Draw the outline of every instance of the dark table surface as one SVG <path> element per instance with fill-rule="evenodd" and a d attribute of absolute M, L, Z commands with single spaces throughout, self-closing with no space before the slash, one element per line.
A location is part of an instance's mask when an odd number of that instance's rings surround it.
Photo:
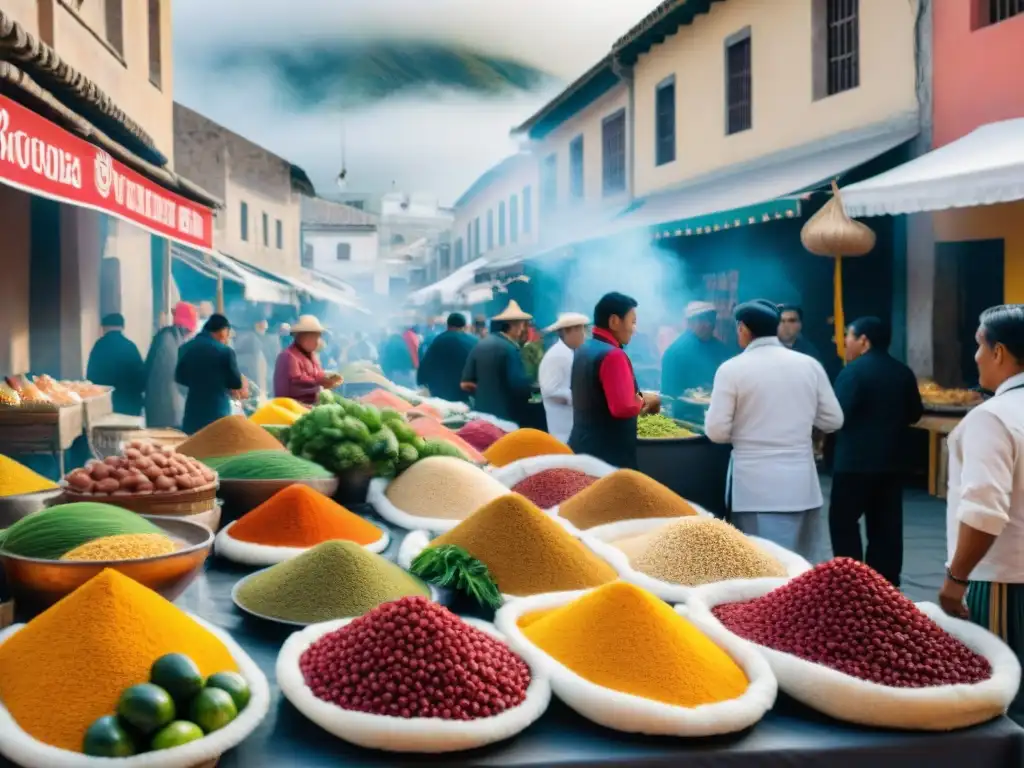
<path fill-rule="evenodd" d="M 236 581 L 252 571 L 211 558 L 200 576 L 176 603 L 231 634 L 266 673 L 272 689 L 271 711 L 256 733 L 219 761 L 219 768 L 270 768 L 301 767 L 442 765 L 453 768 L 467 766 L 593 766 L 603 768 L 684 764 L 689 768 L 905 768 L 909 765 L 926 765 L 930 768 L 1018 768 L 1024 764 L 1024 730 L 1005 717 L 974 728 L 946 734 L 887 732 L 846 725 L 815 713 L 782 695 L 773 710 L 751 730 L 727 737 L 693 740 L 631 736 L 606 729 L 581 718 L 553 697 L 550 708 L 537 723 L 510 741 L 472 752 L 441 756 L 408 756 L 364 750 L 332 737 L 304 718 L 280 695 L 273 672 L 280 647 L 294 629 L 248 618 L 233 605 L 229 592 Z M 398 531 L 387 552 L 394 555 L 402 538 Z M 0 766 L 12 765 L 0 756 Z"/>

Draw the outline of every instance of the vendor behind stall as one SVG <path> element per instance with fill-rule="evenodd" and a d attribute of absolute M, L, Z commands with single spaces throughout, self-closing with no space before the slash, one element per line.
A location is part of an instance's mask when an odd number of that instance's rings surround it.
<path fill-rule="evenodd" d="M 711 390 L 715 375 L 718 369 L 731 355 L 727 346 L 714 335 L 717 318 L 717 309 L 710 302 L 694 301 L 687 305 L 685 313 L 687 328 L 682 335 L 670 345 L 662 358 L 661 395 L 678 399 L 691 389 Z M 674 417 L 700 422 L 704 415 L 702 407 L 683 403 L 674 403 L 672 409 Z"/>
<path fill-rule="evenodd" d="M 115 388 L 112 397 L 114 412 L 131 416 L 141 416 L 143 405 L 143 394 L 146 382 L 146 371 L 144 362 L 136 345 L 124 335 L 125 319 L 119 312 L 104 316 L 101 322 L 103 336 L 95 343 L 89 355 L 86 376 L 92 383 Z"/>
<path fill-rule="evenodd" d="M 316 317 L 311 315 L 303 315 L 291 328 L 292 344 L 278 356 L 274 374 L 274 388 L 276 397 L 287 397 L 307 405 L 314 405 L 322 388 L 331 389 L 341 384 L 341 375 L 325 373 L 317 353 L 325 330 Z"/>
<path fill-rule="evenodd" d="M 733 525 L 749 535 L 761 536 L 814 562 L 820 542 L 820 510 L 823 500 L 812 448 L 812 427 L 830 434 L 843 426 L 843 413 L 822 365 L 809 356 L 790 352 L 778 339 L 779 309 L 767 300 L 755 300 L 736 307 L 737 336 L 743 353 L 723 363 L 716 374 L 705 422 L 706 435 L 715 443 L 731 443 L 733 447 L 728 494 Z"/>
<path fill-rule="evenodd" d="M 651 393 L 643 394 L 639 391 L 630 361 L 623 348 L 633 336 L 637 321 L 637 300 L 615 291 L 602 297 L 595 307 L 593 336 L 575 351 L 571 382 L 573 409 L 573 424 L 568 444 L 576 453 L 592 455 L 614 466 L 637 469 L 637 418 L 642 413 L 655 413 L 661 408 L 660 396 Z"/>
<path fill-rule="evenodd" d="M 520 352 L 520 344 L 532 315 L 523 311 L 515 300 L 511 300 L 503 312 L 492 318 L 492 332 L 472 349 L 467 359 L 461 378 L 461 389 L 473 395 L 475 410 L 518 423 L 532 392 L 532 383 L 525 370 Z"/>
<path fill-rule="evenodd" d="M 189 389 L 186 396 L 183 423 L 183 431 L 190 435 L 223 417 L 232 415 L 231 399 L 245 399 L 248 395 L 248 383 L 240 372 L 235 351 L 228 345 L 232 329 L 226 317 L 213 313 L 198 336 L 185 344 L 181 348 L 175 373 L 175 382 Z"/>
<path fill-rule="evenodd" d="M 549 433 L 566 444 L 572 431 L 573 415 L 571 381 L 574 351 L 586 341 L 585 330 L 590 318 L 580 313 L 562 313 L 554 324 L 544 329 L 547 334 L 557 334 L 558 340 L 545 354 L 539 366 L 539 384 Z"/>
<path fill-rule="evenodd" d="M 447 319 L 446 330 L 435 337 L 426 348 L 417 371 L 417 384 L 428 389 L 432 396 L 454 402 L 466 401 L 469 395 L 461 387 L 461 376 L 470 353 L 477 343 L 477 339 L 467 332 L 467 321 L 461 313 L 451 313 Z"/>
<path fill-rule="evenodd" d="M 938 597 L 944 612 L 959 618 L 967 618 L 1000 636 L 1024 662 L 1024 304 L 992 307 L 981 314 L 976 356 L 980 386 L 996 394 L 968 413 L 949 437 L 949 490 L 947 498 L 947 576 Z M 1020 724 L 1024 715 L 1024 693 L 1019 693 L 1010 707 L 1010 715 Z"/>

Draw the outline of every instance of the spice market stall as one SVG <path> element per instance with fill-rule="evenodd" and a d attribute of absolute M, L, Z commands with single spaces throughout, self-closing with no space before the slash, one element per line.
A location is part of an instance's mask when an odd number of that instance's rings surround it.
<path fill-rule="evenodd" d="M 0 455 L 49 455 L 54 458 L 60 475 L 64 475 L 64 454 L 83 433 L 84 417 L 81 398 L 63 388 L 47 393 L 43 391 L 43 381 L 49 377 L 38 377 L 39 385 L 25 376 L 9 376 L 0 385 Z"/>
<path fill-rule="evenodd" d="M 1024 748 L 1024 732 L 1005 716 L 970 730 L 942 734 L 865 729 L 824 717 L 781 693 L 775 704 L 752 729 L 708 740 L 628 737 L 588 720 L 554 696 L 545 714 L 517 736 L 466 756 L 455 753 L 444 756 L 445 766 L 467 768 L 485 758 L 489 765 L 540 768 L 556 764 L 570 764 L 584 768 L 638 764 L 669 767 L 698 758 L 710 768 L 730 768 L 741 763 L 746 768 L 776 768 L 780 765 L 797 765 L 812 768 L 905 768 L 908 753 L 932 768 L 960 768 L 964 765 L 998 768 L 1015 763 Z M 362 768 L 383 768 L 397 763 L 394 754 L 361 748 L 329 734 L 286 701 L 276 689 L 271 694 L 271 707 L 277 715 L 264 721 L 250 737 L 219 759 L 219 768 L 252 768 L 263 765 L 294 764 L 295 755 L 302 755 L 302 768 L 331 768 L 340 764 Z M 233 638 L 267 674 L 273 674 L 284 637 L 280 627 L 266 622 L 238 622 L 237 615 L 224 607 L 241 572 L 233 565 L 214 559 L 194 586 L 177 603 L 213 625 L 231 630 Z M 393 555 L 399 545 L 396 539 L 386 554 Z M 0 757 L 0 766 L 14 768 Z M 365 507 L 352 510 L 366 513 Z"/>

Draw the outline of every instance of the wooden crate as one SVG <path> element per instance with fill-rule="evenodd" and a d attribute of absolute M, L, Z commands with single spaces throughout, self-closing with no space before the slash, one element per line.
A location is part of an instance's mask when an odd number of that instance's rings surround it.
<path fill-rule="evenodd" d="M 84 426 L 87 431 L 105 417 L 114 413 L 112 399 L 113 390 L 109 390 L 103 394 L 82 400 L 82 405 Z"/>
<path fill-rule="evenodd" d="M 0 409 L 0 453 L 12 454 L 59 453 L 70 448 L 74 441 L 84 433 L 84 412 L 80 404 L 50 410 L 21 408 L 8 408 Z"/>

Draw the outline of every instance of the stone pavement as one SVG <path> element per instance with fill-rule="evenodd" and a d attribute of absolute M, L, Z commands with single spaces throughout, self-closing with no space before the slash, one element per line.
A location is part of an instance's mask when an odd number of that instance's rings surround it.
<path fill-rule="evenodd" d="M 904 564 L 901 582 L 904 593 L 915 601 L 935 601 L 943 580 L 946 554 L 945 517 L 946 509 L 945 500 L 929 496 L 924 490 L 906 489 L 904 493 Z M 818 561 L 830 559 L 831 552 L 827 534 L 827 512 L 831 487 L 829 476 L 821 476 L 825 505 L 822 511 L 825 535 Z"/>

